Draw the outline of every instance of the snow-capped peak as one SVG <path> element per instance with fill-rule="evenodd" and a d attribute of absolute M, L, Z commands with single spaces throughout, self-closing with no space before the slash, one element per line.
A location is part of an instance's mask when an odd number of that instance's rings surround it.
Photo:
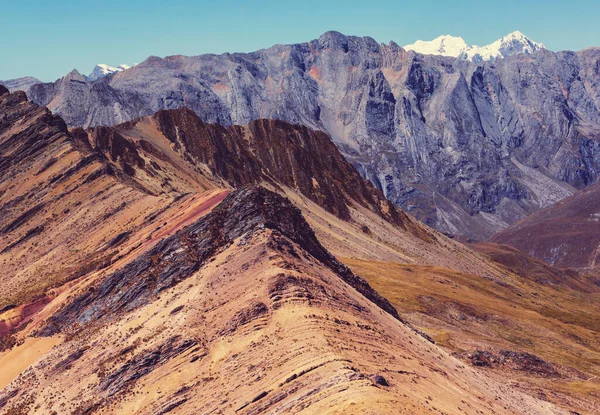
<path fill-rule="evenodd" d="M 430 54 L 446 56 L 451 56 L 470 60 L 474 62 L 491 61 L 501 58 L 521 53 L 526 54 L 530 54 L 545 48 L 543 44 L 532 40 L 519 31 L 515 31 L 485 46 L 481 46 L 474 45 L 468 46 L 462 38 L 447 35 L 439 37 L 431 41 L 418 41 L 410 45 L 403 47 L 407 50 L 413 50 L 422 54 Z"/>
<path fill-rule="evenodd" d="M 106 64 L 97 64 L 93 70 L 87 78 L 93 81 L 112 73 L 119 72 L 126 70 L 131 67 L 125 64 L 121 64 L 117 67 L 113 67 Z"/>
<path fill-rule="evenodd" d="M 413 50 L 419 53 L 426 54 L 430 54 L 446 56 L 452 56 L 456 57 L 466 51 L 469 47 L 462 37 L 458 37 L 449 35 L 442 35 L 431 41 L 425 41 L 419 40 L 412 44 L 404 46 L 404 49 L 409 50 Z"/>

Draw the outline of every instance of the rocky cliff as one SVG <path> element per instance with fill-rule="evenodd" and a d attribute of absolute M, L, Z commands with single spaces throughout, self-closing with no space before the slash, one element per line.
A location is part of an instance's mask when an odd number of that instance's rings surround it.
<path fill-rule="evenodd" d="M 242 125 L 259 118 L 280 119 L 326 131 L 351 162 L 393 202 L 409 210 L 425 222 L 447 232 L 482 238 L 598 180 L 600 119 L 599 49 L 555 53 L 545 50 L 477 64 L 450 57 L 425 56 L 405 51 L 395 43 L 381 44 L 368 37 L 355 37 L 329 32 L 308 43 L 277 46 L 247 54 L 153 57 L 130 69 L 91 82 L 75 71 L 54 83 L 34 85 L 28 93 L 34 101 L 61 115 L 70 126 L 112 125 L 161 110 L 188 106 L 206 122 Z"/>

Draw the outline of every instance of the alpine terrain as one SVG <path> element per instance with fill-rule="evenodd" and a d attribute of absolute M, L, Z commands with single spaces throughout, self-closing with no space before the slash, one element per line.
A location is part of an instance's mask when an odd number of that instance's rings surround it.
<path fill-rule="evenodd" d="M 114 125 L 165 109 L 189 107 L 206 122 L 243 125 L 260 118 L 280 119 L 326 132 L 365 178 L 382 190 L 387 198 L 437 230 L 481 240 L 524 217 L 598 181 L 599 123 L 598 49 L 553 53 L 514 33 L 489 46 L 507 58 L 477 62 L 451 56 L 423 55 L 403 49 L 393 42 L 383 45 L 368 37 L 355 37 L 329 32 L 308 43 L 276 46 L 248 54 L 152 57 L 127 70 L 92 80 L 74 71 L 53 83 L 39 83 L 26 89 L 29 98 L 64 118 L 68 126 Z"/>
<path fill-rule="evenodd" d="M 553 52 L 516 31 L 484 47 L 469 46 L 462 38 L 446 36 L 405 46 L 328 31 L 312 42 L 276 46 L 250 53 L 155 57 L 130 67 L 98 64 L 88 77 L 75 70 L 49 84 L 30 77 L 0 82 L 0 407 L 0 414 L 161 414 L 526 414 L 565 415 L 600 414 L 600 210 L 600 49 Z"/>

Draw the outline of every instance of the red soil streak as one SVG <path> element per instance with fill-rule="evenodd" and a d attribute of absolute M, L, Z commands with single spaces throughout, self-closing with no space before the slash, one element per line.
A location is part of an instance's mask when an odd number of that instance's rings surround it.
<path fill-rule="evenodd" d="M 23 304 L 13 309 L 6 311 L 0 318 L 0 337 L 6 335 L 22 326 L 31 320 L 37 315 L 50 303 L 58 296 L 66 290 L 78 283 L 78 280 L 75 280 L 53 289 L 49 291 L 41 298 L 29 304 Z"/>
<path fill-rule="evenodd" d="M 16 308 L 6 312 L 7 316 L 5 320 L 0 321 L 0 336 L 3 336 L 18 328 L 29 320 L 37 313 L 45 307 L 52 299 L 46 296 L 29 304 L 19 306 Z M 8 317 L 9 314 L 12 317 Z"/>
<path fill-rule="evenodd" d="M 201 217 L 205 215 L 224 199 L 230 192 L 230 190 L 224 190 L 211 196 L 198 205 L 193 207 L 189 212 L 184 213 L 181 217 L 174 221 L 167 222 L 167 225 L 153 235 L 151 242 L 155 242 L 196 221 Z"/>

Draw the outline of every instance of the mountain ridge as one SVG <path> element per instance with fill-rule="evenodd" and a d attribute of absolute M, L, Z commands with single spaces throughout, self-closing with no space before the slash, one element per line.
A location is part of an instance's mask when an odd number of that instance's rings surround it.
<path fill-rule="evenodd" d="M 565 197 L 598 180 L 598 148 L 600 88 L 593 80 L 599 50 L 555 53 L 544 49 L 533 55 L 516 55 L 492 62 L 473 63 L 454 58 L 410 53 L 395 44 L 379 44 L 373 39 L 348 36 L 329 31 L 314 41 L 293 45 L 277 45 L 257 52 L 187 57 L 179 55 L 163 58 L 151 57 L 131 69 L 91 83 L 72 74 L 54 83 L 34 85 L 28 92 L 34 101 L 62 115 L 70 126 L 113 125 L 161 110 L 188 106 L 205 121 L 226 125 L 243 124 L 258 118 L 280 119 L 327 132 L 360 173 L 383 191 L 386 197 L 438 230 L 482 240 L 535 211 Z M 540 147 L 542 138 L 546 141 L 535 160 L 530 149 Z"/>
<path fill-rule="evenodd" d="M 599 49 L 555 53 L 544 49 L 533 55 L 515 55 L 493 62 L 471 63 L 450 57 L 420 55 L 405 51 L 395 43 L 379 44 L 372 38 L 346 36 L 337 32 L 327 32 L 317 40 L 297 45 L 278 45 L 255 52 L 189 57 L 176 55 L 164 58 L 150 57 L 140 66 L 91 83 L 73 72 L 55 83 L 34 85 L 28 92 L 34 101 L 62 115 L 70 126 L 113 125 L 164 109 L 187 106 L 207 121 L 225 125 L 244 124 L 256 118 L 281 119 L 327 132 L 349 160 L 394 203 L 441 231 L 482 241 L 520 219 L 584 188 L 598 179 L 598 160 L 594 137 L 600 133 L 597 108 L 600 104 L 598 86 L 593 79 Z M 534 145 L 545 134 L 552 143 L 542 150 L 541 164 L 531 158 L 528 148 Z M 342 85 L 352 79 L 347 71 L 344 77 L 321 79 L 323 72 L 343 70 L 361 74 L 353 85 Z M 531 112 L 534 105 L 543 109 L 539 117 Z M 345 52 L 347 59 L 335 54 L 338 47 Z M 561 142 L 568 142 L 576 151 L 569 151 Z M 294 68 L 283 76 L 285 67 Z M 555 71 L 555 79 L 545 76 Z"/>

